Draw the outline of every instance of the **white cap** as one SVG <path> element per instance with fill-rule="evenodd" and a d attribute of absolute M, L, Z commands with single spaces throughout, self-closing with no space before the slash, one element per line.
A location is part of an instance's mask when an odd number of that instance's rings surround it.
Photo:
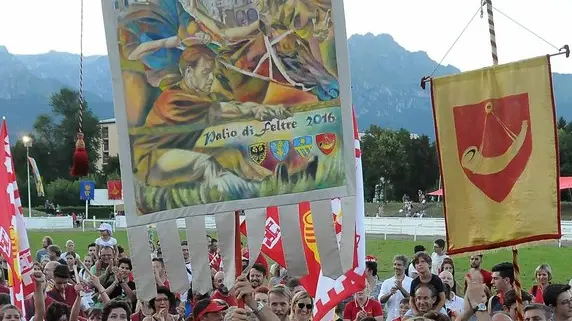
<path fill-rule="evenodd" d="M 112 231 L 112 227 L 111 224 L 107 223 L 102 223 L 97 230 L 100 231 L 108 231 L 111 235 Z"/>

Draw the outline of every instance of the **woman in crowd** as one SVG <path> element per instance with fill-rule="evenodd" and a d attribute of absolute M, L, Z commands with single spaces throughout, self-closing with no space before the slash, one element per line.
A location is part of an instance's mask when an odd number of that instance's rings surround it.
<path fill-rule="evenodd" d="M 551 284 L 550 282 L 552 279 L 552 270 L 549 264 L 540 264 L 535 270 L 535 278 L 536 284 L 531 287 L 530 292 L 534 299 L 534 303 L 544 304 L 543 291 L 547 286 Z"/>
<path fill-rule="evenodd" d="M 446 271 L 450 273 L 452 273 L 451 274 L 453 278 L 453 284 L 451 285 L 451 289 L 454 293 L 458 294 L 456 281 L 455 280 L 455 268 L 454 263 L 452 259 L 448 257 L 445 257 L 439 269 L 439 273 Z"/>
<path fill-rule="evenodd" d="M 101 321 L 130 321 L 130 309 L 129 305 L 125 301 L 119 300 L 114 300 L 106 304 L 102 312 L 102 316 Z"/>
<path fill-rule="evenodd" d="M 290 314 L 290 321 L 309 321 L 312 317 L 312 313 L 314 305 L 313 298 L 305 291 L 300 291 L 295 294 L 292 299 L 291 309 Z"/>
<path fill-rule="evenodd" d="M 158 320 L 171 321 L 178 321 L 184 319 L 184 308 L 176 307 L 176 298 L 174 294 L 168 289 L 164 287 L 157 287 L 157 296 L 149 301 L 149 305 L 153 311 L 153 315 L 144 317 L 143 321 L 154 321 Z M 172 314 L 174 307 L 177 314 Z"/>
<path fill-rule="evenodd" d="M 10 304 L 8 305 L 4 305 L 0 310 L 0 321 L 20 321 L 21 319 L 21 314 L 19 310 L 16 306 Z"/>

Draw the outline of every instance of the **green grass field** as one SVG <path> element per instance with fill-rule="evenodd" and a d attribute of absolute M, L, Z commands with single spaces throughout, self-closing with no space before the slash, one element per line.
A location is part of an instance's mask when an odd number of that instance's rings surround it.
<path fill-rule="evenodd" d="M 554 278 L 553 282 L 559 283 L 568 282 L 571 276 L 570 271 L 570 265 L 572 261 L 572 247 L 559 248 L 554 245 L 544 245 L 527 247 L 520 250 L 521 281 L 527 290 L 533 284 L 534 270 L 540 263 L 549 263 L 553 270 Z M 411 240 L 389 240 L 385 241 L 375 236 L 368 236 L 366 244 L 366 253 L 375 256 L 378 260 L 380 278 L 384 279 L 392 275 L 392 259 L 394 255 L 399 254 L 412 255 L 413 247 L 417 244 L 421 244 L 431 250 L 433 242 L 429 239 L 415 242 Z M 98 235 L 96 231 L 87 231 L 75 230 L 73 231 L 30 231 L 28 234 L 33 253 L 40 247 L 43 236 L 48 235 L 54 239 L 54 243 L 64 247 L 66 240 L 71 239 L 76 243 L 76 248 L 82 256 L 87 250 L 87 245 L 95 240 Z M 490 270 L 491 266 L 502 261 L 512 261 L 512 255 L 510 251 L 504 250 L 485 255 L 484 262 L 484 267 Z M 469 269 L 468 257 L 454 257 L 457 273 L 457 281 L 462 282 L 463 272 Z M 127 235 L 125 231 L 117 231 L 114 235 L 120 245 L 127 245 Z M 180 236 L 184 239 L 184 233 Z"/>

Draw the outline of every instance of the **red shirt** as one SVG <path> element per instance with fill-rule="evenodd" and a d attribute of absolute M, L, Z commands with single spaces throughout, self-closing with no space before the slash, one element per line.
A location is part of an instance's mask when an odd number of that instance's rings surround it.
<path fill-rule="evenodd" d="M 29 297 L 31 298 L 25 299 L 24 304 L 26 312 L 26 320 L 29 321 L 31 317 L 35 314 L 33 297 Z M 46 296 L 45 299 L 45 307 L 46 311 L 47 309 L 52 303 L 56 302 L 55 300 L 48 296 Z"/>
<path fill-rule="evenodd" d="M 77 292 L 75 290 L 73 286 L 68 284 L 65 288 L 64 291 L 64 296 L 54 289 L 47 292 L 45 296 L 50 297 L 56 301 L 67 304 L 70 308 L 72 307 L 75 301 L 77 296 Z M 47 309 L 48 305 L 46 305 Z"/>
<path fill-rule="evenodd" d="M 215 290 L 211 296 L 211 299 L 219 299 L 224 301 L 230 306 L 238 306 L 238 303 L 235 297 L 231 295 L 224 296 L 220 291 L 216 290 L 216 292 Z"/>
<path fill-rule="evenodd" d="M 363 307 L 364 308 L 360 308 L 356 300 L 353 300 L 346 305 L 344 309 L 343 316 L 343 320 L 348 319 L 352 321 L 356 320 L 358 312 L 363 309 L 367 314 L 368 317 L 379 317 L 383 315 L 382 307 L 379 301 L 372 299 L 368 299 Z"/>
<path fill-rule="evenodd" d="M 209 252 L 209 260 L 211 269 L 213 269 L 217 271 L 220 271 L 220 267 L 222 262 L 222 259 L 219 253 L 214 253 Z"/>
<path fill-rule="evenodd" d="M 486 270 L 482 269 L 480 271 L 483 281 L 483 284 L 490 288 L 492 287 L 492 273 Z M 465 288 L 464 292 L 466 292 L 467 288 L 467 284 L 465 280 Z M 466 276 L 470 276 L 468 272 Z"/>
<path fill-rule="evenodd" d="M 7 287 L 3 285 L 0 285 L 0 293 L 9 294 L 10 294 L 10 289 Z"/>

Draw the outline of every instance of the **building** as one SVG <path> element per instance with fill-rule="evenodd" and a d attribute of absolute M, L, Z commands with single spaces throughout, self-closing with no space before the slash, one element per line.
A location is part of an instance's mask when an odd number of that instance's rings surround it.
<path fill-rule="evenodd" d="M 99 123 L 101 130 L 102 138 L 102 142 L 100 146 L 99 158 L 96 164 L 97 169 L 101 169 L 107 162 L 108 158 L 114 156 L 118 156 L 119 152 L 117 127 L 115 118 L 108 119 L 102 120 Z"/>

